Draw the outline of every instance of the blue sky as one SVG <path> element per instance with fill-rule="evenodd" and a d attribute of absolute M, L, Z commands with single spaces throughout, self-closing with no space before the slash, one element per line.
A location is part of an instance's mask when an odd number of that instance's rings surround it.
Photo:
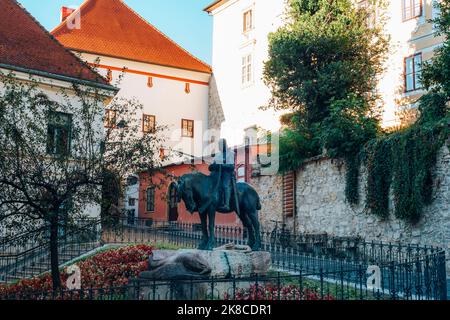
<path fill-rule="evenodd" d="M 197 57 L 210 64 L 211 64 L 212 47 L 212 18 L 206 13 L 201 10 L 213 1 L 211 0 L 125 0 L 126 3 L 146 19 L 175 41 Z M 79 6 L 84 0 L 18 0 L 37 20 L 49 30 L 58 25 L 60 17 L 60 8 L 63 6 Z"/>

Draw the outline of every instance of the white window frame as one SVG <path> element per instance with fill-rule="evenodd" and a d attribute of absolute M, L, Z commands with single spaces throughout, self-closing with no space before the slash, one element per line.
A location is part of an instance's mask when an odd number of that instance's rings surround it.
<path fill-rule="evenodd" d="M 423 17 L 424 17 L 425 13 L 425 0 L 401 0 L 401 9 L 402 21 L 405 22 Z M 419 3 L 420 13 L 419 15 L 415 15 L 415 9 L 417 6 L 417 2 Z M 406 16 L 405 13 L 406 8 L 410 9 L 409 10 L 409 13 L 411 13 L 411 16 Z M 405 5 L 405 1 L 409 2 L 409 6 L 407 8 Z"/>
<path fill-rule="evenodd" d="M 252 84 L 254 79 L 254 55 L 253 53 L 250 53 L 243 55 L 241 59 L 241 84 L 244 88 Z"/>
<path fill-rule="evenodd" d="M 253 7 L 251 7 L 244 10 L 242 16 L 243 32 L 244 34 L 254 29 L 254 11 Z M 250 20 L 247 20 L 246 18 L 248 13 L 249 15 L 250 13 Z"/>
<path fill-rule="evenodd" d="M 423 89 L 423 85 L 420 81 L 420 77 L 422 72 L 423 60 L 423 56 L 422 52 L 416 52 L 414 54 L 404 58 L 404 62 L 405 68 L 404 72 L 405 82 L 404 87 L 405 85 L 405 93 L 417 91 Z M 412 83 L 411 82 L 412 87 L 408 89 L 408 78 L 411 77 Z M 408 71 L 408 60 L 412 61 L 410 73 Z M 419 63 L 416 62 L 416 59 L 418 59 Z M 420 70 L 417 70 L 417 66 L 418 68 Z"/>

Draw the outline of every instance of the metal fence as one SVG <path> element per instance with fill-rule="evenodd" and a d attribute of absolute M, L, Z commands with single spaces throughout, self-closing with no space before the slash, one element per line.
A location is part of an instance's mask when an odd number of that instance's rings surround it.
<path fill-rule="evenodd" d="M 388 243 L 376 241 L 366 241 L 359 237 L 338 237 L 325 234 L 300 234 L 281 237 L 274 237 L 273 232 L 262 230 L 261 235 L 261 250 L 271 252 L 275 263 L 280 264 L 287 269 L 297 270 L 295 264 L 302 265 L 302 267 L 314 271 L 321 269 L 335 269 L 343 263 L 353 267 L 360 264 L 367 265 L 373 264 L 384 265 L 414 261 L 421 258 L 444 252 L 441 248 L 436 247 L 397 243 Z M 104 243 L 168 243 L 176 247 L 195 248 L 201 239 L 201 233 L 198 224 L 174 222 L 160 222 L 143 219 L 124 219 L 110 225 L 104 225 L 102 234 Z M 215 226 L 215 232 L 217 246 L 233 243 L 244 246 L 247 242 L 245 229 L 233 226 Z M 292 259 L 297 256 L 302 256 L 304 260 Z M 322 262 L 329 261 L 329 267 Z"/>
<path fill-rule="evenodd" d="M 41 274 L 50 270 L 50 252 L 49 227 L 41 227 L 35 230 L 10 239 L 3 239 L 0 243 L 0 283 L 10 283 L 25 278 L 30 278 Z M 58 242 L 59 263 L 62 264 L 96 248 L 101 246 L 101 225 L 98 220 L 86 219 L 73 221 L 70 223 L 72 224 L 61 227 L 59 231 Z"/>
<path fill-rule="evenodd" d="M 446 300 L 447 292 L 445 251 L 435 247 L 377 242 L 354 237 L 336 237 L 325 234 L 278 235 L 270 231 L 261 231 L 262 249 L 271 253 L 273 268 L 284 273 L 276 276 L 285 283 L 296 282 L 297 287 L 277 287 L 278 291 L 294 290 L 299 300 L 303 299 L 303 288 L 300 284 L 310 282 L 316 286 L 315 297 L 324 300 L 331 292 L 334 299 L 417 299 Z M 197 224 L 160 222 L 143 219 L 127 219 L 118 220 L 85 225 L 79 232 L 64 236 L 60 242 L 60 253 L 68 259 L 106 243 L 111 244 L 162 244 L 175 248 L 195 248 L 201 239 L 201 232 Z M 67 291 L 44 293 L 24 293 L 19 297 L 3 297 L 4 299 L 13 298 L 48 299 L 140 299 L 162 300 L 180 296 L 178 285 L 188 291 L 190 284 L 185 281 L 159 283 L 133 280 L 129 286 L 120 288 L 91 288 L 78 291 Z M 274 284 L 278 284 L 273 277 L 248 276 L 244 279 L 219 279 L 197 280 L 191 284 L 204 288 L 220 284 L 215 290 L 208 289 L 200 296 L 184 296 L 184 298 L 212 299 L 237 299 L 243 295 L 250 295 L 252 290 L 257 290 L 262 283 L 270 293 Z M 6 279 L 33 276 L 30 271 L 38 263 L 44 261 L 41 271 L 49 267 L 48 245 L 44 242 L 31 250 L 0 255 L 0 276 Z M 246 244 L 246 233 L 242 228 L 229 226 L 216 226 L 217 245 L 232 243 L 240 245 Z M 237 298 L 233 289 L 240 289 Z M 370 281 L 374 282 L 376 290 L 371 287 Z M 140 292 L 138 297 L 131 292 Z"/>
<path fill-rule="evenodd" d="M 392 283 L 389 287 L 372 285 L 364 267 L 360 266 L 352 270 L 324 271 L 309 273 L 288 274 L 280 272 L 264 276 L 254 275 L 226 278 L 191 279 L 171 281 L 133 279 L 129 284 L 118 287 L 94 288 L 84 288 L 80 290 L 32 291 L 32 290 L 0 295 L 0 300 L 441 300 L 440 288 L 435 286 L 439 282 L 423 279 L 424 285 L 417 286 L 418 282 L 395 279 L 389 269 L 382 270 L 382 275 L 387 277 L 388 281 Z"/>

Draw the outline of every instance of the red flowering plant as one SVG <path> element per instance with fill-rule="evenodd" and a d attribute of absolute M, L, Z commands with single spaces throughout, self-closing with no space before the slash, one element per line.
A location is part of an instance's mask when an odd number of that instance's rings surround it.
<path fill-rule="evenodd" d="M 272 284 L 258 285 L 254 284 L 247 288 L 238 288 L 235 293 L 234 299 L 229 293 L 225 293 L 224 298 L 226 300 L 336 300 L 332 295 L 322 295 L 314 289 L 305 288 L 301 290 L 297 286 L 291 285 L 281 286 L 279 287 Z"/>
<path fill-rule="evenodd" d="M 131 278 L 138 276 L 140 272 L 147 270 L 148 266 L 148 258 L 151 253 L 153 248 L 147 245 L 130 246 L 123 247 L 102 252 L 76 263 L 80 269 L 81 275 L 81 285 L 83 289 L 120 287 L 126 285 Z M 45 274 L 39 277 L 31 279 L 24 279 L 13 285 L 6 285 L 0 286 L 0 297 L 17 297 L 34 299 L 39 297 L 32 296 L 33 294 L 51 292 L 52 288 L 52 280 L 50 274 Z M 61 281 L 65 287 L 68 276 L 65 269 L 61 274 Z"/>

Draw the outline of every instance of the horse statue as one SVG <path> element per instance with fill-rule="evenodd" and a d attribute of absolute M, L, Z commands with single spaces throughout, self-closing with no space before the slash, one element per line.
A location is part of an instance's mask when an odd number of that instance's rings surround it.
<path fill-rule="evenodd" d="M 212 250 L 215 246 L 215 218 L 216 212 L 227 214 L 236 212 L 243 224 L 248 229 L 248 244 L 253 251 L 258 251 L 261 245 L 260 232 L 260 226 L 258 218 L 258 210 L 261 210 L 261 204 L 259 196 L 254 188 L 248 184 L 243 182 L 234 183 L 233 197 L 228 210 L 224 210 L 221 206 L 221 171 L 224 170 L 222 166 L 214 163 L 209 166 L 210 175 L 206 175 L 202 173 L 198 172 L 183 175 L 179 180 L 177 184 L 177 202 L 184 201 L 187 209 L 190 213 L 198 212 L 201 220 L 202 234 L 202 239 L 198 248 L 202 250 Z"/>

